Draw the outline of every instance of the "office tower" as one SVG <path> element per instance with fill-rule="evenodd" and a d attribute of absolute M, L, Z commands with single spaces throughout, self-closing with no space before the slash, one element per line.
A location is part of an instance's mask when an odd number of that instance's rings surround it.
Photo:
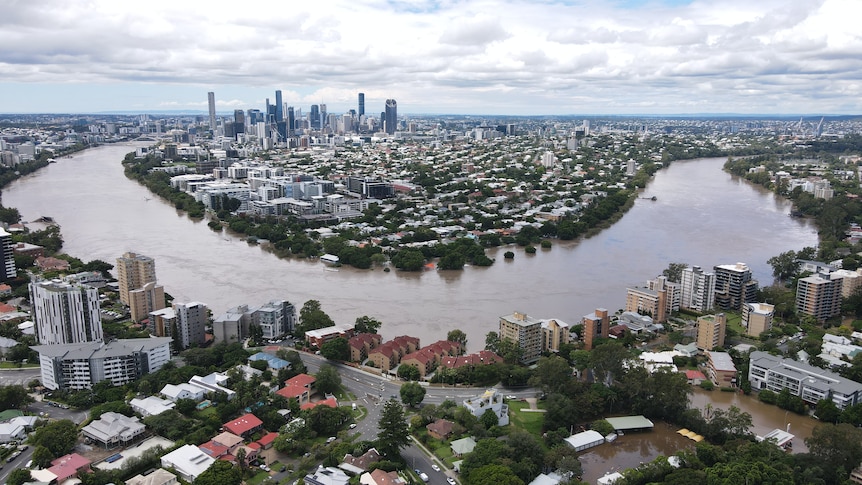
<path fill-rule="evenodd" d="M 697 348 L 704 350 L 712 350 L 717 347 L 720 347 L 724 345 L 726 326 L 726 316 L 722 313 L 714 315 L 707 315 L 699 317 L 697 321 Z"/>
<path fill-rule="evenodd" d="M 324 128 L 327 121 L 327 109 L 326 104 L 321 104 L 319 105 L 320 109 L 320 124 L 319 129 L 323 129 Z"/>
<path fill-rule="evenodd" d="M 358 116 L 361 118 L 365 113 L 365 97 L 364 93 L 359 93 L 358 96 Z"/>
<path fill-rule="evenodd" d="M 284 121 L 284 111 L 283 113 L 284 106 L 282 98 L 282 90 L 275 90 L 275 118 L 277 122 Z"/>
<path fill-rule="evenodd" d="M 13 243 L 11 238 L 11 234 L 0 228 L 0 281 L 7 281 L 13 279 L 17 276 L 17 270 L 15 265 L 13 247 Z"/>
<path fill-rule="evenodd" d="M 237 134 L 241 133 L 245 133 L 245 116 L 243 110 L 238 109 L 234 111 L 234 132 Z"/>
<path fill-rule="evenodd" d="M 396 130 L 397 126 L 397 103 L 395 99 L 387 99 L 385 103 L 384 122 L 384 129 L 387 134 L 394 134 Z"/>
<path fill-rule="evenodd" d="M 797 312 L 815 317 L 821 323 L 833 316 L 840 315 L 842 295 L 842 278 L 831 279 L 828 275 L 818 275 L 801 278 L 798 282 L 796 300 L 796 306 Z"/>
<path fill-rule="evenodd" d="M 311 105 L 309 117 L 309 129 L 313 130 L 317 129 L 320 125 L 320 110 L 318 105 Z"/>
<path fill-rule="evenodd" d="M 715 290 L 715 274 L 711 272 L 704 272 L 700 266 L 692 266 L 684 269 L 681 276 L 681 293 L 680 308 L 689 309 L 699 312 L 706 312 L 712 309 L 714 300 Z"/>
<path fill-rule="evenodd" d="M 343 114 L 341 119 L 342 129 L 343 133 L 349 133 L 354 131 L 353 122 L 353 117 L 349 114 Z"/>
<path fill-rule="evenodd" d="M 746 334 L 750 336 L 757 337 L 762 333 L 771 329 L 774 315 L 774 306 L 766 303 L 747 303 L 743 305 L 742 321 L 742 325 L 747 328 Z"/>
<path fill-rule="evenodd" d="M 729 310 L 740 311 L 745 304 L 756 300 L 758 286 L 757 281 L 752 279 L 752 275 L 748 266 L 742 262 L 734 264 L 720 265 L 714 267 L 715 277 L 715 305 L 720 308 Z"/>
<path fill-rule="evenodd" d="M 143 287 L 146 283 L 156 281 L 155 267 L 155 263 L 152 258 L 131 252 L 127 252 L 116 260 L 117 277 L 119 286 L 120 301 L 128 306 L 129 302 L 128 291 Z"/>
<path fill-rule="evenodd" d="M 586 315 L 582 318 L 583 336 L 586 350 L 592 350 L 595 338 L 608 338 L 610 325 L 610 320 L 607 309 L 602 308 L 598 308 L 593 313 Z"/>
<path fill-rule="evenodd" d="M 291 106 L 287 108 L 287 131 L 288 137 L 292 137 L 294 133 L 296 122 L 295 113 L 294 108 Z"/>
<path fill-rule="evenodd" d="M 172 338 L 184 349 L 189 347 L 194 344 L 201 345 L 205 343 L 205 329 L 208 319 L 208 309 L 205 304 L 198 302 L 192 302 L 188 303 L 174 303 L 173 307 L 176 317 L 176 335 L 172 328 L 169 333 Z"/>
<path fill-rule="evenodd" d="M 521 362 L 525 364 L 530 364 L 536 362 L 541 355 L 542 350 L 543 336 L 541 321 L 530 317 L 523 313 L 515 312 L 513 314 L 500 317 L 499 330 L 499 335 L 501 340 L 505 339 L 517 344 L 523 352 L 521 358 Z"/>
<path fill-rule="evenodd" d="M 32 306 L 37 340 L 43 345 L 81 343 L 99 341 L 103 340 L 103 334 L 100 316 L 99 293 L 96 288 L 77 284 L 63 283 L 58 280 L 33 282 L 29 284 L 30 299 Z"/>
<path fill-rule="evenodd" d="M 210 128 L 215 138 L 216 130 L 216 110 L 214 92 L 208 92 L 208 98 L 209 118 Z"/>

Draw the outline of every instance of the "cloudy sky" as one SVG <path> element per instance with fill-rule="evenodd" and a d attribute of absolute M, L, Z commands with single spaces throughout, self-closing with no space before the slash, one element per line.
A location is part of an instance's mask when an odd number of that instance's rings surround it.
<path fill-rule="evenodd" d="M 265 99 L 281 88 L 285 102 L 307 111 L 309 104 L 326 103 L 330 113 L 355 108 L 357 92 L 366 92 L 366 113 L 380 113 L 386 98 L 396 98 L 400 113 L 509 114 L 676 114 L 715 113 L 781 114 L 862 114 L 862 0 L 467 0 L 245 0 L 241 1 L 153 0 L 0 0 L 0 113 L 206 110 L 207 91 L 215 91 L 219 111 L 263 107 Z"/>

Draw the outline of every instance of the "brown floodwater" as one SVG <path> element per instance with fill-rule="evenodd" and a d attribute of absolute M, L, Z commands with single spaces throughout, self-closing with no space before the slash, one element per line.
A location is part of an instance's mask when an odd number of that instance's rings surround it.
<path fill-rule="evenodd" d="M 323 309 L 338 323 L 351 322 L 365 314 L 381 320 L 383 337 L 412 334 L 426 344 L 445 337 L 447 331 L 458 328 L 467 332 L 469 350 L 482 349 L 487 332 L 498 329 L 499 316 L 521 311 L 537 318 L 554 318 L 573 324 L 599 306 L 614 311 L 624 306 L 627 286 L 640 285 L 659 274 L 671 262 L 685 262 L 706 267 L 745 261 L 762 283 L 771 283 L 771 270 L 765 260 L 784 251 L 817 245 L 817 234 L 811 222 L 789 217 L 790 202 L 721 171 L 724 159 L 716 158 L 677 162 L 657 173 L 644 192 L 658 200 L 639 199 L 617 223 L 592 238 L 573 242 L 554 241 L 554 247 L 529 256 L 518 246 L 490 250 L 487 254 L 497 262 L 488 268 L 467 267 L 462 271 L 389 272 L 346 268 L 328 272 L 319 261 L 292 259 L 282 260 L 225 232 L 212 232 L 203 221 L 193 221 L 124 175 L 120 161 L 133 145 L 106 145 L 76 154 L 16 181 L 2 191 L 3 204 L 18 208 L 26 221 L 50 215 L 62 226 L 65 252 L 84 260 L 99 259 L 111 262 L 128 250 L 155 258 L 158 280 L 178 302 L 199 301 L 208 305 L 216 315 L 238 304 L 258 305 L 275 298 L 285 298 L 300 306 L 309 299 L 320 300 Z M 514 260 L 503 260 L 503 252 L 512 249 L 516 255 Z"/>

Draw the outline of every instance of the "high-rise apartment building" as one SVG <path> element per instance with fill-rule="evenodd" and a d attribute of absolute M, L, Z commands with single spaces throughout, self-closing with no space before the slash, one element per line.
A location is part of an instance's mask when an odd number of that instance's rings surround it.
<path fill-rule="evenodd" d="M 184 349 L 190 347 L 192 344 L 201 345 L 205 343 L 205 330 L 209 315 L 208 307 L 204 304 L 199 302 L 190 302 L 188 303 L 174 303 L 173 308 L 176 315 L 176 321 L 177 335 L 169 335 Z"/>
<path fill-rule="evenodd" d="M 745 263 L 741 263 L 714 266 L 715 280 L 715 305 L 720 308 L 729 310 L 740 311 L 745 303 L 756 301 L 758 286 L 757 281 L 752 279 L 752 274 L 750 269 Z"/>
<path fill-rule="evenodd" d="M 680 285 L 681 293 L 680 308 L 688 309 L 700 312 L 707 312 L 713 308 L 715 289 L 715 274 L 711 272 L 704 272 L 700 266 L 693 266 L 685 268 L 682 272 Z"/>
<path fill-rule="evenodd" d="M 766 303 L 746 303 L 743 307 L 742 319 L 741 324 L 747 328 L 746 334 L 750 336 L 757 337 L 762 333 L 771 329 L 774 315 L 774 306 Z"/>
<path fill-rule="evenodd" d="M 704 350 L 713 350 L 714 348 L 724 346 L 726 327 L 726 316 L 722 313 L 713 315 L 705 315 L 698 318 L 697 323 L 697 348 Z"/>
<path fill-rule="evenodd" d="M 358 96 L 358 109 L 357 113 L 359 118 L 360 118 L 365 115 L 365 97 L 364 93 L 359 93 Z"/>
<path fill-rule="evenodd" d="M 39 343 L 45 345 L 93 342 L 103 340 L 98 290 L 92 287 L 53 280 L 32 282 L 29 284 L 30 299 L 33 309 L 36 337 Z"/>
<path fill-rule="evenodd" d="M 15 265 L 12 239 L 10 234 L 1 228 L 0 229 L 0 281 L 7 281 L 13 279 L 17 276 L 17 270 Z"/>
<path fill-rule="evenodd" d="M 608 338 L 610 325 L 610 318 L 607 309 L 602 308 L 598 308 L 593 313 L 586 315 L 582 318 L 582 325 L 584 334 L 583 338 L 586 350 L 592 350 L 595 338 Z"/>
<path fill-rule="evenodd" d="M 156 281 L 155 267 L 155 263 L 152 258 L 131 252 L 127 252 L 116 260 L 117 279 L 118 279 L 120 301 L 128 306 L 129 302 L 129 291 L 134 289 L 141 288 L 145 283 Z"/>
<path fill-rule="evenodd" d="M 536 362 L 541 355 L 543 340 L 542 324 L 541 320 L 534 319 L 522 313 L 514 312 L 513 314 L 500 317 L 499 334 L 501 340 L 510 340 L 519 346 L 522 351 L 521 362 L 525 364 L 530 364 Z"/>
<path fill-rule="evenodd" d="M 569 324 L 557 319 L 541 320 L 543 335 L 543 351 L 554 352 L 559 352 L 561 345 L 570 343 L 569 333 L 570 329 Z"/>
<path fill-rule="evenodd" d="M 150 312 L 165 308 L 164 288 L 156 283 L 155 263 L 152 258 L 131 252 L 128 252 L 116 260 L 116 266 L 120 297 L 121 302 L 129 306 L 134 321 L 139 322 L 147 317 Z"/>
<path fill-rule="evenodd" d="M 396 130 L 397 126 L 397 103 L 395 99 L 387 99 L 385 102 L 385 116 L 383 121 L 384 125 L 384 129 L 387 134 L 394 134 Z"/>
<path fill-rule="evenodd" d="M 818 322 L 823 322 L 832 316 L 839 315 L 841 310 L 842 290 L 842 278 L 831 279 L 828 275 L 814 275 L 802 278 L 798 282 L 796 297 L 796 308 L 797 312 L 815 317 Z"/>
<path fill-rule="evenodd" d="M 666 294 L 666 290 L 651 290 L 643 288 L 627 288 L 626 306 L 624 311 L 637 313 L 641 315 L 648 315 L 657 323 L 662 323 L 666 321 L 666 311 L 667 307 Z"/>
<path fill-rule="evenodd" d="M 647 289 L 654 291 L 664 290 L 666 294 L 666 316 L 669 316 L 680 309 L 681 294 L 681 288 L 679 283 L 669 282 L 665 276 L 658 276 L 656 279 L 647 281 Z"/>
<path fill-rule="evenodd" d="M 295 112 L 293 106 L 287 108 L 287 130 L 286 137 L 288 138 L 293 137 L 295 132 L 296 126 L 296 117 Z"/>
<path fill-rule="evenodd" d="M 216 109 L 214 92 L 208 92 L 208 99 L 209 119 L 210 129 L 212 132 L 214 138 L 216 135 L 217 128 L 216 125 Z"/>

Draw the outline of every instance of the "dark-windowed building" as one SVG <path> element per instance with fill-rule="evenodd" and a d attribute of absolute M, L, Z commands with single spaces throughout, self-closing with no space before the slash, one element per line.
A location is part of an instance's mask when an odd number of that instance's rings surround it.
<path fill-rule="evenodd" d="M 387 134 L 394 134 L 396 130 L 397 126 L 397 103 L 395 99 L 387 99 L 385 103 L 384 122 L 384 129 Z"/>

